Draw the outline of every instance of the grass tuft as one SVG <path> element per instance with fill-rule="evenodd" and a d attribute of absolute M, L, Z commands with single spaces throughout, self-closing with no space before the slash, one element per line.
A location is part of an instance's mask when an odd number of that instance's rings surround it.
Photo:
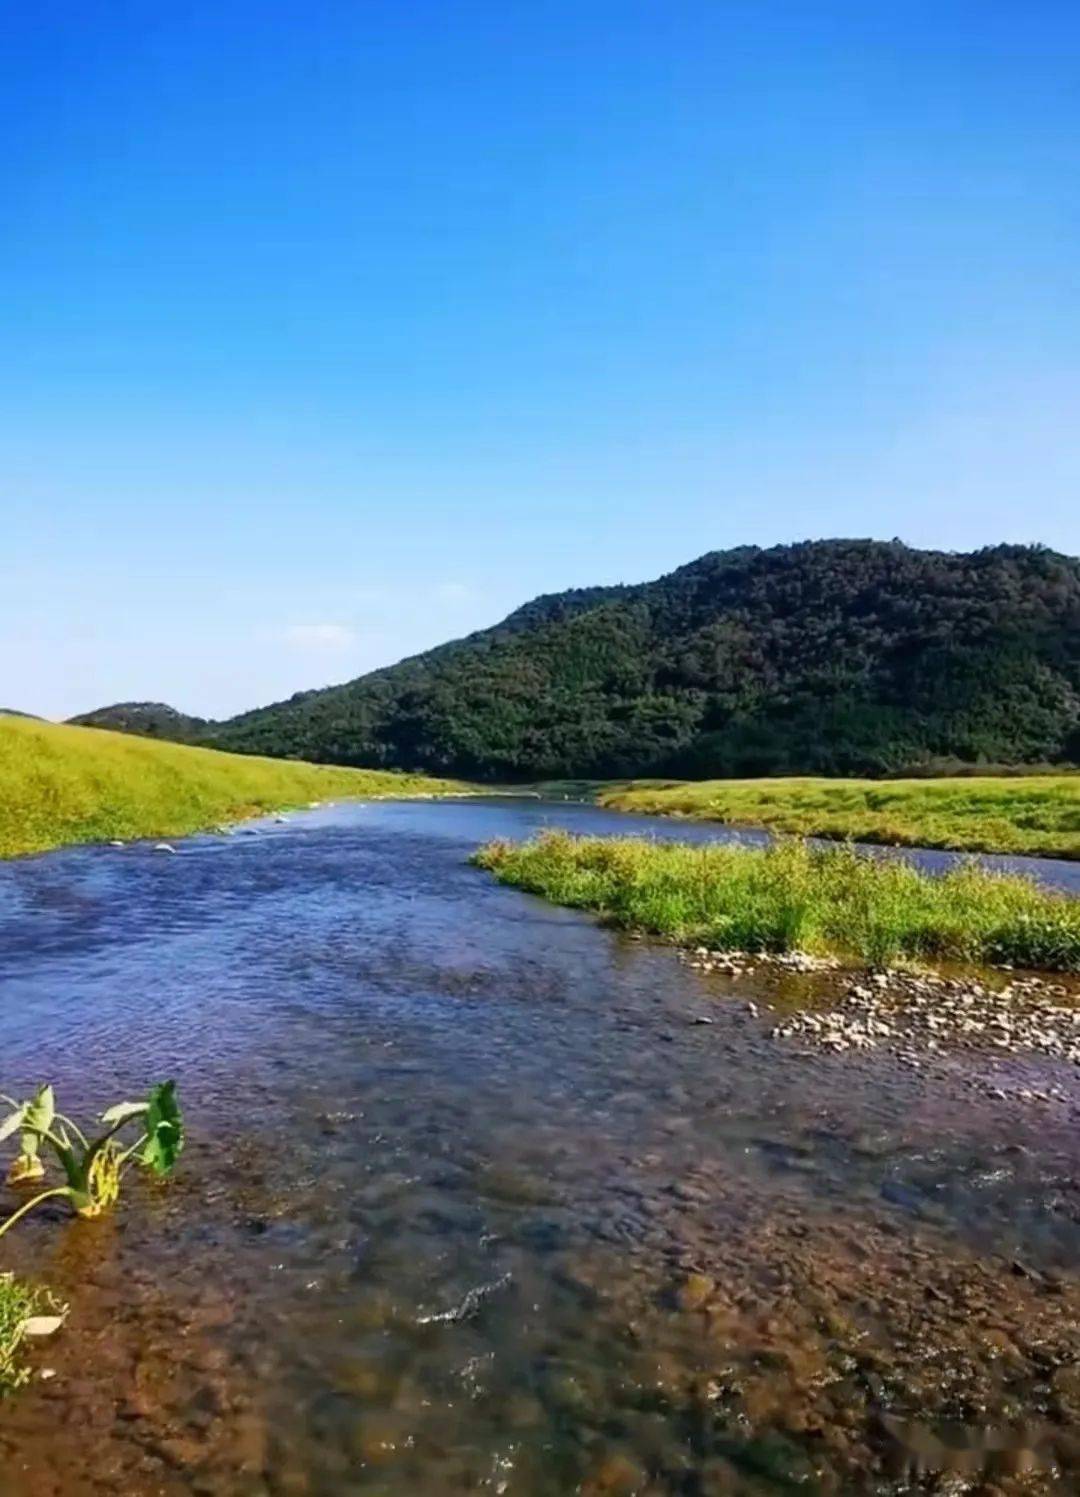
<path fill-rule="evenodd" d="M 1080 970 L 1080 900 L 1057 894 L 1024 877 L 994 873 L 968 861 L 940 875 L 926 874 L 900 858 L 879 859 L 848 846 L 816 848 L 798 839 L 759 848 L 727 845 L 689 846 L 629 838 L 580 838 L 552 830 L 527 843 L 491 842 L 474 855 L 474 863 L 493 872 L 499 880 L 566 906 L 590 909 L 614 924 L 663 936 L 681 944 L 760 952 L 807 951 L 882 966 L 904 961 L 949 961 L 999 963 L 1049 970 Z"/>
<path fill-rule="evenodd" d="M 1080 775 L 1041 775 L 883 781 L 792 778 L 690 782 L 627 782 L 599 790 L 598 803 L 622 811 L 685 816 L 735 825 L 764 827 L 783 834 L 893 845 L 1080 859 Z"/>
<path fill-rule="evenodd" d="M 343 768 L 225 753 L 101 730 L 0 716 L 0 857 L 12 857 L 73 843 L 181 836 L 227 822 L 317 800 L 446 794 L 467 789 L 463 785 L 406 773 Z"/>
<path fill-rule="evenodd" d="M 59 1313 L 62 1308 L 48 1290 L 25 1284 L 9 1273 L 0 1273 L 0 1396 L 19 1388 L 29 1379 L 30 1372 L 21 1359 L 21 1351 L 25 1337 L 26 1323 L 31 1317 L 44 1314 L 53 1315 Z"/>

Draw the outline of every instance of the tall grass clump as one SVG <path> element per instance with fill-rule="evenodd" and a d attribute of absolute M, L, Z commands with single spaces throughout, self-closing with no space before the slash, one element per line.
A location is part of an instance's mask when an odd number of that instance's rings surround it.
<path fill-rule="evenodd" d="M 882 966 L 901 961 L 948 961 L 1000 963 L 1051 970 L 1080 970 L 1080 900 L 1057 894 L 1024 877 L 995 873 L 968 861 L 939 875 L 924 873 L 901 858 L 877 858 L 847 846 L 819 848 L 797 839 L 759 847 L 720 844 L 691 846 L 628 838 L 583 838 L 552 830 L 527 843 L 492 842 L 473 858 L 503 882 L 567 906 L 592 910 L 616 925 L 660 935 L 678 943 L 757 952 L 807 951 Z"/>
<path fill-rule="evenodd" d="M 179 836 L 245 817 L 317 800 L 446 794 L 467 788 L 454 783 L 405 773 L 344 768 L 226 753 L 106 731 L 0 715 L 0 858 L 35 852 L 70 843 Z"/>

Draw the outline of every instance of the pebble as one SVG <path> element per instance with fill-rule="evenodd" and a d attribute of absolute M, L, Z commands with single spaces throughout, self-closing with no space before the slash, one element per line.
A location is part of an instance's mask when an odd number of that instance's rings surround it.
<path fill-rule="evenodd" d="M 1066 986 L 1035 977 L 1012 979 L 998 990 L 973 978 L 951 979 L 934 974 L 888 971 L 848 985 L 838 1004 L 828 1011 L 805 1010 L 788 1016 L 770 1031 L 777 1040 L 796 1038 L 833 1052 L 886 1049 L 907 1066 L 918 1068 L 927 1053 L 934 1054 L 947 1042 L 951 1048 L 1018 1055 L 1035 1055 L 1080 1066 L 1080 1008 L 1053 1000 L 1071 996 Z M 992 1097 L 1034 1103 L 1065 1099 L 1061 1088 L 1004 1087 L 976 1078 L 970 1084 Z"/>
<path fill-rule="evenodd" d="M 885 1050 L 904 1067 L 916 1071 L 946 1047 L 995 1055 L 1032 1055 L 1080 1066 L 1080 989 L 1039 976 L 1015 976 L 1011 967 L 1001 967 L 1007 979 L 999 989 L 973 978 L 948 978 L 935 973 L 891 969 L 868 972 L 849 979 L 839 1000 L 831 1010 L 807 1009 L 787 1015 L 769 1031 L 775 1040 L 795 1039 L 831 1053 Z M 682 960 L 696 970 L 739 977 L 753 975 L 754 965 L 798 973 L 841 973 L 838 959 L 798 951 L 778 954 L 717 951 L 701 946 L 682 954 Z M 968 1077 L 966 1085 L 990 1098 L 1039 1105 L 1069 1100 L 1061 1086 L 1002 1086 L 1000 1078 Z M 758 1018 L 759 1006 L 753 1000 L 746 1002 L 746 1013 Z M 694 1016 L 691 1025 L 711 1021 Z"/>
<path fill-rule="evenodd" d="M 749 953 L 738 950 L 726 951 L 712 951 L 705 947 L 698 947 L 684 954 L 682 958 L 686 963 L 697 970 L 722 973 L 735 976 L 752 975 L 758 965 L 798 973 L 814 973 L 834 971 L 841 966 L 837 958 L 821 957 L 801 951 L 778 953 Z"/>
<path fill-rule="evenodd" d="M 595 1494 L 609 1494 L 613 1497 L 627 1497 L 642 1490 L 647 1480 L 645 1471 L 628 1456 L 620 1453 L 608 1457 L 602 1461 L 579 1489 L 587 1497 L 591 1497 Z"/>
<path fill-rule="evenodd" d="M 695 1310 L 703 1307 L 712 1296 L 716 1288 L 715 1280 L 709 1275 L 696 1272 L 688 1275 L 679 1288 L 676 1297 L 680 1308 L 687 1310 Z"/>

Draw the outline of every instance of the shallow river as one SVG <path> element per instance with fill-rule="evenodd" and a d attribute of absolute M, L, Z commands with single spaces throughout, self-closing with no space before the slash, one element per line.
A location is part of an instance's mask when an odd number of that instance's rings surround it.
<path fill-rule="evenodd" d="M 136 1180 L 111 1219 L 81 1224 L 42 1212 L 4 1239 L 5 1266 L 42 1276 L 72 1302 L 69 1325 L 34 1354 L 35 1383 L 0 1409 L 0 1494 L 15 1497 L 202 1493 L 212 1497 L 508 1493 L 1067 1492 L 1080 1490 L 1080 1088 L 1072 1066 L 1028 1064 L 1067 1098 L 1034 1110 L 991 1101 L 968 1086 L 977 1057 L 945 1058 L 932 1075 L 899 1068 L 886 1057 L 810 1055 L 771 1039 L 771 1006 L 814 999 L 814 980 L 725 979 L 688 970 L 673 953 L 494 884 L 465 861 L 478 842 L 552 822 L 627 832 L 639 821 L 583 807 L 507 801 L 334 806 L 229 838 L 190 838 L 172 858 L 146 847 L 72 850 L 0 866 L 0 1090 L 24 1092 L 48 1075 L 68 1112 L 89 1113 L 171 1074 L 186 1104 L 190 1140 L 176 1179 L 162 1190 Z M 1077 888 L 1078 866 L 1052 864 L 1043 875 Z M 707 836 L 709 829 L 651 823 L 664 835 Z"/>

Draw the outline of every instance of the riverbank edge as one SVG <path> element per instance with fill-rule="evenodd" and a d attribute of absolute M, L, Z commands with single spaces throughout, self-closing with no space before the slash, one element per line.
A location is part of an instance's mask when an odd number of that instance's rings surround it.
<path fill-rule="evenodd" d="M 725 826 L 734 832 L 751 831 L 894 848 L 1080 861 L 1080 774 L 1051 774 L 884 780 L 831 780 L 813 777 L 719 781 L 615 780 L 549 782 L 539 787 L 546 798 L 582 801 L 625 814 L 651 815 Z M 1033 829 L 1025 823 L 1034 815 L 1060 813 L 1066 825 Z"/>
<path fill-rule="evenodd" d="M 387 792 L 358 792 L 354 795 L 336 795 L 323 801 L 287 801 L 228 810 L 197 825 L 171 825 L 159 830 L 136 832 L 114 838 L 98 836 L 69 836 L 56 841 L 12 851 L 0 848 L 0 865 L 25 860 L 79 847 L 134 846 L 145 843 L 181 841 L 191 837 L 218 835 L 230 836 L 254 822 L 287 817 L 306 811 L 343 804 L 377 801 L 433 801 L 471 798 L 478 793 L 460 788 L 439 793 L 391 791 Z"/>
<path fill-rule="evenodd" d="M 38 855 L 67 847 L 160 840 L 196 835 L 259 818 L 340 801 L 439 799 L 480 794 L 476 786 L 414 774 L 259 758 L 87 728 L 0 716 L 0 861 Z"/>

